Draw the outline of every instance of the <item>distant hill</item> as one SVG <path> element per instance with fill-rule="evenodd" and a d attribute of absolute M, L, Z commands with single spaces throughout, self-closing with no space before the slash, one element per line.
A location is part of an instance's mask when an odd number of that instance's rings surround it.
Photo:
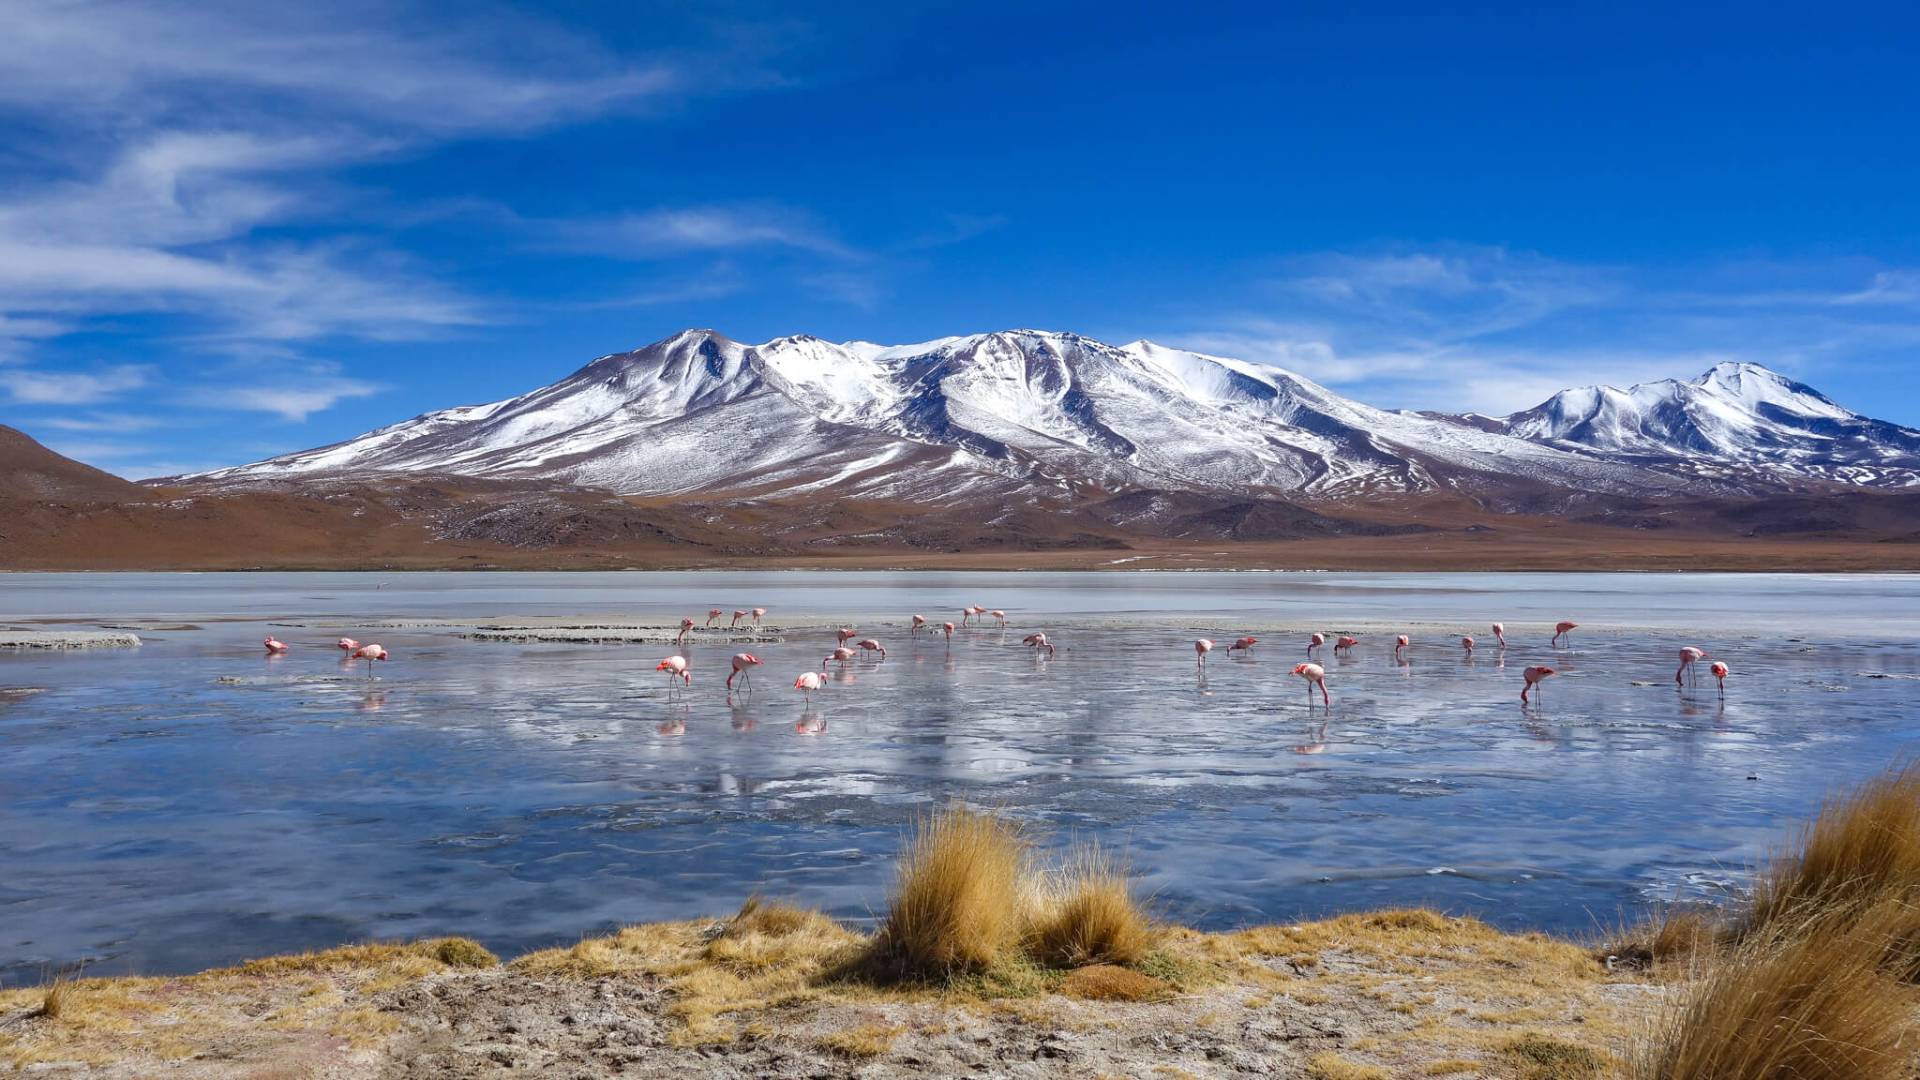
<path fill-rule="evenodd" d="M 153 498 L 150 490 L 101 470 L 63 456 L 49 449 L 21 431 L 0 424 L 0 497 L 25 500 L 67 502 L 119 502 Z"/>

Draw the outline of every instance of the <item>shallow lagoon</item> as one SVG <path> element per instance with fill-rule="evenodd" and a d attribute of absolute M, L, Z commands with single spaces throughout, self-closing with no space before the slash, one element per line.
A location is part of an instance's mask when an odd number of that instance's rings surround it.
<path fill-rule="evenodd" d="M 1920 730 L 1920 575 L 881 574 L 770 572 L 659 574 L 8 575 L 0 580 L 0 622 L 55 628 L 135 625 L 141 649 L 0 655 L 0 687 L 45 688 L 0 703 L 0 978 L 21 983 L 83 958 L 94 972 L 168 972 L 351 940 L 466 932 L 509 954 L 635 921 L 724 912 L 754 889 L 860 918 L 882 903 L 893 851 L 914 816 L 951 797 L 1006 808 L 1059 842 L 1092 837 L 1123 853 L 1167 915 L 1210 928 L 1385 904 L 1431 904 L 1513 925 L 1581 932 L 1655 899 L 1714 899 L 1823 794 L 1909 753 Z M 685 703 L 670 701 L 653 665 L 663 646 L 480 642 L 457 636 L 467 625 L 551 615 L 654 623 L 758 604 L 779 642 L 692 644 L 696 682 Z M 1326 658 L 1334 707 L 1308 710 L 1303 686 L 1287 676 L 1309 628 L 1371 631 L 1351 659 Z M 849 663 L 809 710 L 789 684 L 829 650 L 840 618 L 887 642 L 890 657 Z M 1013 626 L 913 641 L 903 617 L 954 618 L 967 602 L 1007 608 Z M 1734 665 L 1728 696 L 1672 684 L 1675 650 L 1691 642 Z M 1252 657 L 1215 657 L 1202 683 L 1188 642 L 1245 632 L 1264 638 Z M 382 641 L 396 656 L 369 677 L 330 645 L 341 632 Z M 744 648 L 768 661 L 752 695 L 724 696 L 725 657 Z M 1543 661 L 1562 669 L 1535 710 L 1518 705 L 1519 669 Z M 1564 616 L 1583 622 L 1570 650 L 1548 649 L 1542 624 Z M 1047 662 L 1018 645 L 1027 629 L 1046 629 L 1064 648 Z M 267 631 L 294 643 L 292 655 L 270 661 L 256 647 Z M 1389 627 L 1416 635 L 1408 664 L 1394 662 Z M 1483 646 L 1494 617 L 1515 642 L 1504 656 Z M 1461 631 L 1484 638 L 1471 663 L 1455 643 Z"/>

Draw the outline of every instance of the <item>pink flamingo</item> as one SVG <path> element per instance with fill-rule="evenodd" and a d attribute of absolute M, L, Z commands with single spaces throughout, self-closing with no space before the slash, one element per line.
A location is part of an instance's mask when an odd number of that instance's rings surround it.
<path fill-rule="evenodd" d="M 822 671 L 826 670 L 827 665 L 832 662 L 844 662 L 852 660 L 856 654 L 854 650 L 844 647 L 836 647 L 832 653 L 823 658 Z"/>
<path fill-rule="evenodd" d="M 349 659 L 367 660 L 368 670 L 368 675 L 371 679 L 374 661 L 387 661 L 389 657 L 387 651 L 377 643 L 369 643 L 358 647 L 350 654 Z"/>
<path fill-rule="evenodd" d="M 1395 654 L 1397 660 L 1405 649 L 1410 646 L 1410 640 L 1408 635 L 1402 634 L 1396 637 Z"/>
<path fill-rule="evenodd" d="M 827 683 L 823 675 L 817 672 L 807 671 L 799 676 L 794 683 L 794 687 L 802 692 L 810 704 L 812 693 L 821 689 Z"/>
<path fill-rule="evenodd" d="M 767 613 L 768 609 L 761 607 L 756 607 L 751 610 L 751 625 L 755 627 L 759 627 L 763 618 Z"/>
<path fill-rule="evenodd" d="M 1724 680 L 1730 673 L 1730 669 L 1726 663 L 1719 661 L 1715 661 L 1710 666 L 1709 670 L 1718 682 L 1720 696 L 1725 697 Z"/>
<path fill-rule="evenodd" d="M 991 617 L 997 620 L 998 624 L 1001 629 L 1005 629 L 1007 619 L 1004 611 L 996 609 L 986 613 Z"/>
<path fill-rule="evenodd" d="M 1309 662 L 1296 665 L 1292 670 L 1292 674 L 1302 678 L 1307 683 L 1307 701 L 1311 707 L 1311 695 L 1316 685 L 1323 696 L 1323 703 L 1330 707 L 1330 698 L 1325 683 L 1325 670 L 1321 665 Z"/>
<path fill-rule="evenodd" d="M 975 606 L 967 606 L 962 608 L 962 619 L 960 625 L 964 627 L 971 625 L 972 620 L 976 615 L 984 613 L 985 609 Z"/>
<path fill-rule="evenodd" d="M 1556 624 L 1555 632 L 1550 643 L 1557 648 L 1561 639 L 1579 626 L 1576 622 L 1562 620 Z"/>
<path fill-rule="evenodd" d="M 287 644 L 270 635 L 264 639 L 264 646 L 268 654 L 282 654 L 287 652 L 289 648 Z"/>
<path fill-rule="evenodd" d="M 1498 643 L 1498 647 L 1503 650 L 1507 647 L 1507 643 L 1504 637 L 1504 627 L 1502 623 L 1498 622 L 1491 623 L 1491 630 L 1495 637 Z"/>
<path fill-rule="evenodd" d="M 875 639 L 863 639 L 857 643 L 858 647 L 862 650 L 870 652 L 877 652 L 882 660 L 888 655 L 886 649 Z"/>
<path fill-rule="evenodd" d="M 1023 640 L 1023 644 L 1038 651 L 1044 650 L 1050 659 L 1054 656 L 1056 649 L 1044 633 L 1034 633 L 1026 636 Z"/>
<path fill-rule="evenodd" d="M 1679 650 L 1680 665 L 1676 672 L 1676 684 L 1682 684 L 1682 674 L 1692 674 L 1694 664 L 1708 655 L 1703 650 L 1692 646 L 1686 646 Z"/>
<path fill-rule="evenodd" d="M 1348 652 L 1360 642 L 1356 637 L 1342 635 L 1337 638 L 1334 652 L 1337 654 Z"/>
<path fill-rule="evenodd" d="M 715 608 L 708 611 L 705 625 L 710 629 L 715 621 L 725 613 L 723 609 Z"/>
<path fill-rule="evenodd" d="M 1326 639 L 1324 634 L 1316 632 L 1310 636 L 1307 652 L 1310 656 L 1314 650 L 1324 645 Z"/>
<path fill-rule="evenodd" d="M 841 627 L 836 632 L 837 643 L 842 644 L 857 637 L 857 630 L 850 627 Z"/>
<path fill-rule="evenodd" d="M 1475 644 L 1474 638 L 1470 636 L 1462 636 L 1461 640 L 1461 644 L 1467 656 L 1471 657 Z"/>
<path fill-rule="evenodd" d="M 1258 638 L 1251 636 L 1243 636 L 1228 646 L 1227 652 L 1231 653 L 1237 651 L 1250 652 L 1253 646 L 1257 644 Z"/>
<path fill-rule="evenodd" d="M 746 687 L 750 680 L 750 669 L 763 663 L 755 654 L 747 653 L 741 653 L 733 656 L 731 660 L 731 671 L 724 683 L 727 688 L 732 690 L 734 677 L 738 676 L 741 681 L 742 689 Z"/>
<path fill-rule="evenodd" d="M 737 627 L 740 620 L 749 616 L 752 612 L 744 610 L 733 610 L 729 628 Z"/>
<path fill-rule="evenodd" d="M 1528 693 L 1537 685 L 1547 678 L 1556 674 L 1556 670 L 1550 667 L 1537 665 L 1526 668 L 1523 673 L 1524 684 L 1520 700 L 1525 704 L 1529 702 Z"/>
<path fill-rule="evenodd" d="M 676 645 L 681 644 L 686 636 L 695 625 L 692 619 L 689 617 L 681 620 L 679 633 L 676 636 L 675 641 Z"/>
<path fill-rule="evenodd" d="M 942 627 L 945 638 L 949 643 L 956 628 L 953 622 L 943 622 Z"/>
<path fill-rule="evenodd" d="M 338 640 L 337 645 L 340 649 L 350 654 L 360 647 L 360 643 L 354 639 L 347 637 L 343 637 Z"/>
<path fill-rule="evenodd" d="M 680 679 L 683 688 L 690 684 L 690 675 L 688 662 L 684 656 L 674 655 L 657 662 L 655 672 L 665 672 L 668 682 L 669 696 L 674 690 L 673 679 Z"/>
<path fill-rule="evenodd" d="M 923 628 L 927 621 L 922 615 L 914 614 L 910 620 L 910 632 L 916 634 Z"/>
<path fill-rule="evenodd" d="M 1204 668 L 1207 654 L 1214 648 L 1214 640 L 1201 638 L 1192 643 L 1196 654 L 1196 666 Z"/>

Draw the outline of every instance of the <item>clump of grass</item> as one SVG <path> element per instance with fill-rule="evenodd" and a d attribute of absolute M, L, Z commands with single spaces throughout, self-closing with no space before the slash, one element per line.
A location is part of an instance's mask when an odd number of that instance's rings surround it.
<path fill-rule="evenodd" d="M 498 956 L 471 939 L 460 937 L 449 937 L 432 942 L 434 959 L 450 967 L 465 968 L 484 968 L 497 966 L 499 962 Z"/>
<path fill-rule="evenodd" d="M 881 972 L 895 979 L 942 982 L 960 974 L 983 972 L 1017 953 L 1027 921 L 1030 898 L 1030 845 L 1013 823 L 960 807 L 939 811 L 921 822 L 902 855 L 886 918 L 875 940 L 873 955 Z"/>
<path fill-rule="evenodd" d="M 1068 996 L 1093 1001 L 1122 1001 L 1133 1002 L 1166 1000 L 1174 995 L 1174 987 L 1166 981 L 1130 968 L 1107 964 L 1097 964 L 1074 969 L 1061 981 L 1060 992 Z"/>
<path fill-rule="evenodd" d="M 1893 770 L 1844 796 L 1828 801 L 1814 820 L 1800 832 L 1787 857 L 1781 858 L 1761 877 L 1741 928 L 1743 936 L 1797 932 L 1825 913 L 1849 911 L 1859 914 L 1888 897 L 1908 901 L 1920 899 L 1920 762 Z"/>
<path fill-rule="evenodd" d="M 45 988 L 39 1007 L 33 1012 L 36 1016 L 51 1019 L 58 1019 L 65 1009 L 71 989 L 71 979 L 63 976 L 57 978 Z"/>
<path fill-rule="evenodd" d="M 1029 935 L 1029 950 L 1043 962 L 1062 967 L 1078 967 L 1091 964 L 1132 965 L 1140 963 L 1153 951 L 1159 936 L 1150 919 L 1133 898 L 1125 873 L 1096 847 L 1081 851 L 1066 873 L 1064 884 L 1037 914 Z"/>
<path fill-rule="evenodd" d="M 816 1045 L 823 1049 L 849 1059 L 862 1060 L 873 1059 L 885 1054 L 906 1028 L 901 1025 L 868 1024 L 846 1030 L 831 1032 L 816 1039 Z"/>
<path fill-rule="evenodd" d="M 1314 1056 L 1307 1065 L 1307 1076 L 1314 1080 L 1392 1080 L 1391 1074 L 1380 1067 L 1353 1062 L 1331 1052 L 1324 1052 Z"/>
<path fill-rule="evenodd" d="M 1714 912 L 1693 907 L 1666 906 L 1656 910 L 1647 919 L 1615 932 L 1601 947 L 1598 954 L 1601 958 L 1611 955 L 1619 966 L 1634 970 L 1655 970 L 1670 964 L 1685 964 L 1710 952 L 1721 938 L 1723 929 Z"/>
<path fill-rule="evenodd" d="M 450 937 L 403 943 L 373 943 L 343 946 L 320 951 L 251 960 L 232 968 L 218 969 L 212 973 L 268 976 L 299 972 L 320 972 L 392 966 L 409 967 L 488 967 L 500 962 L 491 952 L 470 939 Z"/>
<path fill-rule="evenodd" d="M 1520 1080 L 1585 1080 L 1602 1075 L 1608 1065 L 1605 1058 L 1587 1046 L 1553 1037 L 1543 1033 L 1530 1031 L 1517 1035 L 1500 1046 L 1499 1053 L 1515 1066 Z"/>
<path fill-rule="evenodd" d="M 1799 1080 L 1892 1080 L 1909 1075 L 1901 1045 L 1913 1004 L 1878 972 L 1886 944 L 1858 925 L 1842 935 L 1761 937 L 1734 948 L 1705 972 L 1684 1008 L 1669 1017 L 1640 1066 L 1640 1074 L 1652 1080 L 1742 1080 L 1790 1076 Z"/>

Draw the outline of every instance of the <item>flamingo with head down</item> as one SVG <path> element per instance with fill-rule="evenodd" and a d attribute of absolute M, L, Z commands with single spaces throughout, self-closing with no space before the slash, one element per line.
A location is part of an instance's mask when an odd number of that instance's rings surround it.
<path fill-rule="evenodd" d="M 264 646 L 267 653 L 271 655 L 285 654 L 289 649 L 289 645 L 270 635 L 264 639 Z"/>
<path fill-rule="evenodd" d="M 1556 624 L 1555 632 L 1551 640 L 1552 646 L 1559 647 L 1561 637 L 1567 637 L 1573 629 L 1579 628 L 1577 623 L 1563 620 Z"/>
<path fill-rule="evenodd" d="M 676 645 L 681 644 L 686 636 L 695 625 L 693 620 L 689 617 L 681 619 L 679 632 L 676 636 L 675 641 Z"/>
<path fill-rule="evenodd" d="M 822 670 L 825 671 L 829 663 L 838 662 L 844 663 L 853 659 L 856 654 L 852 649 L 842 646 L 834 649 L 832 653 L 823 658 Z"/>
<path fill-rule="evenodd" d="M 1466 655 L 1470 658 L 1476 643 L 1472 636 L 1462 636 L 1461 640 L 1461 644 Z"/>
<path fill-rule="evenodd" d="M 818 691 L 828 683 L 821 673 L 808 671 L 799 676 L 794 683 L 794 688 L 800 690 L 810 703 L 812 693 Z"/>
<path fill-rule="evenodd" d="M 1507 648 L 1507 643 L 1504 637 L 1504 627 L 1502 623 L 1498 622 L 1491 623 L 1491 630 L 1495 637 L 1499 648 L 1503 649 Z"/>
<path fill-rule="evenodd" d="M 1028 635 L 1023 640 L 1023 644 L 1037 652 L 1044 651 L 1049 658 L 1053 657 L 1057 648 L 1049 641 L 1045 633 L 1036 632 Z"/>
<path fill-rule="evenodd" d="M 923 628 L 927 620 L 921 615 L 915 614 L 910 617 L 910 632 L 916 634 Z"/>
<path fill-rule="evenodd" d="M 1307 649 L 1308 654 L 1311 655 L 1314 650 L 1324 645 L 1326 639 L 1324 634 L 1315 632 L 1310 637 Z"/>
<path fill-rule="evenodd" d="M 1395 652 L 1397 660 L 1410 645 L 1410 637 L 1404 633 L 1396 637 Z"/>
<path fill-rule="evenodd" d="M 1726 663 L 1719 661 L 1715 661 L 1710 666 L 1709 670 L 1718 682 L 1719 695 L 1725 697 L 1724 682 L 1725 678 L 1730 674 L 1730 669 Z"/>
<path fill-rule="evenodd" d="M 989 617 L 996 619 L 1000 628 L 1005 629 L 1007 620 L 1006 613 L 1002 610 L 995 609 L 987 613 Z"/>
<path fill-rule="evenodd" d="M 756 607 L 751 610 L 751 625 L 755 627 L 759 627 L 763 618 L 767 613 L 768 609 L 761 607 Z"/>
<path fill-rule="evenodd" d="M 1243 636 L 1228 646 L 1227 650 L 1230 654 L 1236 651 L 1249 652 L 1259 640 L 1253 636 Z"/>
<path fill-rule="evenodd" d="M 1682 675 L 1693 675 L 1695 663 L 1707 656 L 1704 650 L 1691 646 L 1686 646 L 1679 649 L 1679 658 L 1680 662 L 1675 677 L 1676 684 L 1682 684 Z"/>
<path fill-rule="evenodd" d="M 1336 639 L 1335 654 L 1350 653 L 1353 647 L 1359 644 L 1359 639 L 1355 637 L 1346 635 L 1341 635 Z"/>
<path fill-rule="evenodd" d="M 360 643 L 354 639 L 347 637 L 343 637 L 337 640 L 337 647 L 350 654 L 360 647 Z"/>
<path fill-rule="evenodd" d="M 864 639 L 857 642 L 857 646 L 863 651 L 879 653 L 879 659 L 885 659 L 887 652 L 883 645 L 875 639 Z"/>
<path fill-rule="evenodd" d="M 733 682 L 736 676 L 740 678 L 742 688 L 746 687 L 750 680 L 750 669 L 763 663 L 755 654 L 747 653 L 741 653 L 733 656 L 731 660 L 731 670 L 725 682 L 725 686 L 729 689 L 733 689 Z"/>
<path fill-rule="evenodd" d="M 1307 683 L 1307 701 L 1310 708 L 1313 689 L 1317 686 L 1323 696 L 1323 704 L 1330 706 L 1330 699 L 1325 682 L 1325 670 L 1321 665 L 1309 662 L 1296 665 L 1292 670 L 1292 674 L 1301 678 Z"/>
<path fill-rule="evenodd" d="M 1541 682 L 1557 673 L 1555 669 L 1547 666 L 1536 665 L 1526 668 L 1523 672 L 1523 688 L 1520 700 L 1525 704 L 1529 701 L 1528 694 Z"/>
<path fill-rule="evenodd" d="M 723 609 L 715 608 L 708 611 L 705 625 L 711 629 L 715 621 L 725 613 Z"/>
<path fill-rule="evenodd" d="M 690 674 L 688 662 L 684 656 L 674 655 L 661 660 L 657 663 L 655 671 L 666 673 L 669 696 L 674 692 L 674 679 L 680 679 L 682 688 L 690 684 Z"/>
<path fill-rule="evenodd" d="M 1204 668 L 1207 655 L 1215 646 L 1214 640 L 1202 638 L 1194 641 L 1193 646 L 1196 656 L 1196 666 Z"/>
<path fill-rule="evenodd" d="M 848 641 L 852 640 L 858 636 L 856 628 L 848 627 L 840 627 L 836 632 L 837 643 L 844 645 Z"/>
<path fill-rule="evenodd" d="M 953 622 L 943 622 L 942 627 L 945 639 L 949 643 L 956 628 Z"/>
<path fill-rule="evenodd" d="M 748 617 L 751 613 L 747 610 L 733 610 L 729 627 L 732 628 L 737 627 L 741 619 Z"/>

